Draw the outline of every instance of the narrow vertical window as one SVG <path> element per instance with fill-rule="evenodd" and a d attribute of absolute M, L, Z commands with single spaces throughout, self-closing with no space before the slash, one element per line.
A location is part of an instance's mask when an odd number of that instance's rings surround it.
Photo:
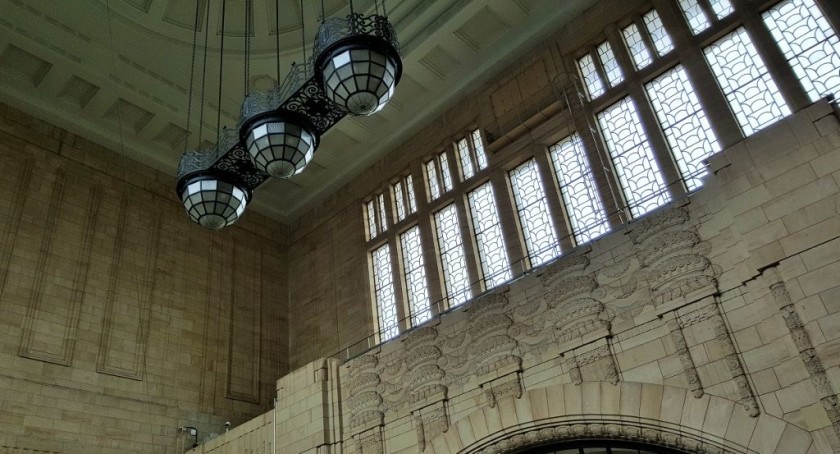
<path fill-rule="evenodd" d="M 375 204 L 373 199 L 365 204 L 365 209 L 368 227 L 367 232 L 367 239 L 370 240 L 378 235 L 377 220 Z"/>
<path fill-rule="evenodd" d="M 576 243 L 581 244 L 588 242 L 608 232 L 609 226 L 605 210 L 595 182 L 591 167 L 584 150 L 579 135 L 575 133 L 550 147 L 550 153 Z"/>
<path fill-rule="evenodd" d="M 462 173 L 464 181 L 465 180 L 470 178 L 476 173 L 473 165 L 473 161 L 471 156 L 467 139 L 463 138 L 456 142 L 456 146 L 460 160 Z"/>
<path fill-rule="evenodd" d="M 656 10 L 651 10 L 643 16 L 643 22 L 644 22 L 654 47 L 657 55 L 662 56 L 673 50 L 673 43 L 670 36 L 666 30 Z"/>
<path fill-rule="evenodd" d="M 491 184 L 487 182 L 468 194 L 468 199 L 475 238 L 478 250 L 486 288 L 490 289 L 510 280 L 511 274 L 504 241 L 493 191 Z"/>
<path fill-rule="evenodd" d="M 705 56 L 746 137 L 791 113 L 782 97 L 776 84 L 768 72 L 744 28 L 739 28 L 708 47 L 704 49 Z"/>
<path fill-rule="evenodd" d="M 701 161 L 721 150 L 685 71 L 682 66 L 678 65 L 652 81 L 645 86 L 648 95 L 667 139 L 687 188 L 692 191 L 702 186 L 702 177 L 707 173 Z"/>
<path fill-rule="evenodd" d="M 597 114 L 600 127 L 611 156 L 632 216 L 637 218 L 666 203 L 670 200 L 659 168 L 645 133 L 642 127 L 634 104 L 628 96 Z"/>
<path fill-rule="evenodd" d="M 711 26 L 711 22 L 701 7 L 697 0 L 679 0 L 679 4 L 692 31 L 695 35 L 705 30 Z"/>
<path fill-rule="evenodd" d="M 578 60 L 578 66 L 590 99 L 594 99 L 603 94 L 605 90 L 603 81 L 598 73 L 594 60 L 590 54 L 586 54 Z"/>
<path fill-rule="evenodd" d="M 710 0 L 710 5 L 717 18 L 718 19 L 722 19 L 727 16 L 731 14 L 734 10 L 730 1 L 731 0 Z"/>
<path fill-rule="evenodd" d="M 840 94 L 840 75 L 837 70 L 840 66 L 840 40 L 813 0 L 786 0 L 772 7 L 763 14 L 763 19 L 812 101 L 816 101 L 828 94 Z"/>
<path fill-rule="evenodd" d="M 645 43 L 638 26 L 634 22 L 627 27 L 621 30 L 631 55 L 636 68 L 641 69 L 652 63 L 652 57 Z"/>
<path fill-rule="evenodd" d="M 380 341 L 384 342 L 399 335 L 399 327 L 394 287 L 392 278 L 390 253 L 388 244 L 386 244 L 372 251 L 371 256 L 373 273 L 374 293 L 377 309 L 378 321 L 380 336 Z"/>
<path fill-rule="evenodd" d="M 423 260 L 423 256 L 420 238 L 420 231 L 417 225 L 400 235 L 406 292 L 411 318 L 412 327 L 423 323 L 431 318 L 430 301 L 425 270 Z"/>
<path fill-rule="evenodd" d="M 434 214 L 439 253 L 447 298 L 450 307 L 460 305 L 472 297 L 461 232 L 456 209 L 454 204 L 451 204 Z"/>
<path fill-rule="evenodd" d="M 384 195 L 380 193 L 377 197 L 378 206 L 379 210 L 378 214 L 379 214 L 378 220 L 379 222 L 379 232 L 382 233 L 387 230 L 387 225 L 385 203 Z"/>
<path fill-rule="evenodd" d="M 429 201 L 435 200 L 448 191 L 452 190 L 452 185 L 451 174 L 449 169 L 448 160 L 445 152 L 438 154 L 435 158 L 425 163 L 426 174 L 429 191 Z M 413 190 L 410 196 L 413 198 Z"/>
<path fill-rule="evenodd" d="M 365 215 L 367 223 L 367 239 L 370 240 L 385 232 L 387 229 L 387 222 L 385 216 L 385 203 L 383 194 L 378 194 L 373 197 L 373 199 L 365 203 Z"/>
<path fill-rule="evenodd" d="M 416 200 L 414 194 L 413 181 L 411 175 L 409 175 L 396 182 L 393 186 L 393 192 L 397 215 L 397 223 L 403 220 L 407 217 L 416 212 Z"/>
<path fill-rule="evenodd" d="M 535 159 L 530 159 L 513 170 L 509 174 L 513 195 L 521 228 L 532 267 L 539 266 L 558 256 L 561 252 L 554 229 L 551 215 L 545 197 L 545 193 Z"/>
<path fill-rule="evenodd" d="M 610 45 L 609 42 L 606 41 L 597 46 L 597 52 L 602 64 L 606 76 L 610 86 L 614 87 L 624 80 L 624 76 L 620 68 Z"/>
<path fill-rule="evenodd" d="M 483 142 L 481 135 L 480 130 L 475 130 L 471 133 L 474 155 L 475 153 L 477 168 L 480 170 L 486 169 L 488 165 L 487 157 L 484 149 Z"/>

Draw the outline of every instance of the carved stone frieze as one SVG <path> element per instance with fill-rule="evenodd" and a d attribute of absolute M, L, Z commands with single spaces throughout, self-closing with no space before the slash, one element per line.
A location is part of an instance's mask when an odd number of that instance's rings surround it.
<path fill-rule="evenodd" d="M 418 447 L 421 452 L 425 451 L 427 441 L 440 434 L 448 431 L 450 423 L 445 401 L 440 401 L 425 407 L 412 411 L 412 423 L 414 427 L 417 438 Z"/>
<path fill-rule="evenodd" d="M 777 269 L 773 267 L 763 271 L 771 283 L 769 287 L 774 301 L 779 308 L 788 330 L 813 384 L 820 398 L 821 403 L 832 425 L 832 429 L 839 438 L 840 436 L 840 402 L 822 361 L 817 354 L 813 343 L 797 310 L 789 292 Z"/>
<path fill-rule="evenodd" d="M 676 352 L 680 360 L 681 365 L 690 390 L 695 398 L 700 398 L 705 394 L 694 362 L 692 358 L 679 321 L 675 316 L 667 320 L 667 325 L 669 328 L 671 336 L 676 348 Z"/>
<path fill-rule="evenodd" d="M 744 408 L 750 417 L 758 417 L 760 411 L 756 398 L 748 381 L 747 376 L 734 345 L 732 338 L 716 303 L 712 302 L 713 312 L 711 318 L 713 321 L 713 327 L 716 340 L 720 346 L 724 361 L 734 380 L 738 391 L 738 401 Z"/>
<path fill-rule="evenodd" d="M 350 425 L 352 431 L 361 432 L 367 429 L 384 424 L 383 399 L 378 389 L 381 381 L 376 369 L 380 359 L 375 354 L 366 354 L 356 358 L 347 364 L 351 376 L 346 385 L 349 397 L 346 403 L 350 413 Z"/>
<path fill-rule="evenodd" d="M 384 448 L 382 427 L 377 426 L 353 435 L 353 439 L 355 443 L 356 454 L 384 454 Z"/>

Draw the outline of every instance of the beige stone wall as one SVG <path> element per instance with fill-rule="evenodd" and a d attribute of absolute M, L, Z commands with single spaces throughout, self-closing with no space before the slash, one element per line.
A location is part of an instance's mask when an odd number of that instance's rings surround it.
<path fill-rule="evenodd" d="M 705 189 L 563 257 L 414 330 L 342 364 L 336 374 L 332 361 L 318 360 L 279 380 L 277 431 L 264 430 L 258 437 L 277 452 L 424 453 L 500 453 L 549 441 L 600 438 L 631 440 L 675 447 L 690 453 L 831 453 L 840 451 L 840 366 L 837 294 L 840 284 L 840 124 L 830 105 L 823 101 L 714 156 Z M 195 452 L 227 453 L 245 429 L 238 428 Z"/>
<path fill-rule="evenodd" d="M 198 427 L 200 440 L 212 432 L 222 432 L 224 420 L 239 424 L 268 409 L 275 394 L 274 380 L 288 370 L 286 326 L 286 240 L 283 227 L 250 212 L 237 227 L 211 234 L 190 223 L 174 194 L 174 176 L 162 174 L 6 106 L 0 105 L 0 295 L 0 452 L 122 453 L 181 452 L 187 440 L 177 429 L 180 425 Z"/>

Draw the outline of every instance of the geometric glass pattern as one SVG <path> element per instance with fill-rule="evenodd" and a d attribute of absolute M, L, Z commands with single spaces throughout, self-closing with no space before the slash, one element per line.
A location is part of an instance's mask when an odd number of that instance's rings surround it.
<path fill-rule="evenodd" d="M 586 54 L 578 60 L 578 66 L 586 87 L 590 99 L 594 99 L 603 94 L 605 90 L 603 81 L 598 73 L 593 59 L 590 54 Z"/>
<path fill-rule="evenodd" d="M 695 35 L 710 27 L 711 24 L 708 17 L 700 6 L 697 0 L 679 0 L 680 6 L 685 16 L 692 31 Z"/>
<path fill-rule="evenodd" d="M 321 80 L 326 95 L 329 100 L 343 107 L 355 115 L 370 115 L 379 110 L 388 102 L 393 95 L 396 82 L 396 68 L 395 61 L 387 55 L 368 48 L 353 48 L 327 57 L 328 58 L 321 68 Z"/>
<path fill-rule="evenodd" d="M 512 277 L 493 191 L 491 184 L 488 181 L 468 194 L 468 198 L 475 238 L 478 249 L 486 289 L 490 289 L 510 280 Z"/>
<path fill-rule="evenodd" d="M 768 72 L 765 65 L 745 30 L 742 26 L 704 49 L 705 56 L 746 137 L 791 113 L 780 93 L 777 86 Z"/>
<path fill-rule="evenodd" d="M 461 232 L 456 209 L 453 203 L 436 212 L 434 216 L 440 260 L 449 307 L 454 307 L 463 303 L 472 297 Z"/>
<path fill-rule="evenodd" d="M 390 254 L 388 243 L 376 249 L 371 253 L 373 273 L 374 289 L 374 293 L 377 307 L 380 341 L 383 342 L 395 337 L 399 334 L 398 320 L 394 287 L 392 278 Z"/>
<path fill-rule="evenodd" d="M 652 63 L 651 55 L 643 39 L 638 27 L 635 23 L 631 23 L 630 25 L 622 30 L 622 33 L 635 65 L 637 69 L 641 69 Z"/>
<path fill-rule="evenodd" d="M 597 114 L 598 121 L 613 162 L 626 199 L 630 209 L 632 217 L 637 218 L 667 203 L 670 199 L 659 168 L 646 135 L 642 127 L 634 104 L 628 96 Z"/>
<path fill-rule="evenodd" d="M 606 41 L 597 46 L 597 51 L 605 73 L 610 86 L 615 86 L 623 81 L 624 77 L 608 41 Z"/>
<path fill-rule="evenodd" d="M 446 152 L 442 152 L 433 159 L 425 163 L 426 174 L 429 192 L 429 201 L 435 200 L 448 191 L 452 190 L 452 179 L 447 157 Z"/>
<path fill-rule="evenodd" d="M 715 14 L 718 19 L 722 19 L 727 16 L 731 14 L 734 10 L 730 1 L 731 0 L 710 0 L 711 7 Z"/>
<path fill-rule="evenodd" d="M 661 19 L 656 10 L 651 10 L 643 16 L 643 20 L 648 31 L 649 35 L 658 55 L 661 56 L 666 54 L 673 49 L 673 43 L 668 33 L 663 24 Z"/>
<path fill-rule="evenodd" d="M 370 201 L 365 203 L 365 212 L 367 223 L 367 239 L 370 240 L 385 232 L 386 230 L 385 208 L 384 195 L 382 194 L 378 194 Z"/>
<path fill-rule="evenodd" d="M 315 148 L 315 138 L 307 129 L 300 125 L 290 121 L 270 119 L 250 125 L 246 133 L 246 147 L 253 161 L 259 169 L 276 178 L 288 178 L 301 172 L 312 158 Z"/>
<path fill-rule="evenodd" d="M 813 0 L 787 0 L 776 5 L 763 13 L 763 19 L 799 79 L 802 83 L 812 102 L 832 93 L 840 96 L 840 40 Z"/>
<path fill-rule="evenodd" d="M 488 162 L 486 154 L 484 148 L 481 136 L 480 130 L 475 130 L 471 133 L 472 139 L 473 147 L 476 159 L 476 163 L 479 170 L 487 169 Z"/>
<path fill-rule="evenodd" d="M 532 267 L 539 266 L 558 256 L 561 252 L 554 229 L 552 218 L 545 197 L 545 192 L 540 178 L 536 160 L 532 158 L 509 172 L 509 176 L 522 232 Z"/>
<path fill-rule="evenodd" d="M 193 180 L 185 187 L 181 194 L 181 199 L 191 219 L 207 229 L 216 230 L 234 223 L 244 211 L 250 195 L 239 187 L 223 180 L 211 178 Z"/>
<path fill-rule="evenodd" d="M 393 185 L 394 198 L 397 210 L 397 222 L 401 221 L 410 215 L 416 212 L 416 200 L 414 194 L 413 182 L 410 174 Z"/>
<path fill-rule="evenodd" d="M 701 161 L 719 150 L 719 145 L 685 71 L 680 64 L 648 83 L 645 87 L 660 124 L 667 139 L 683 179 L 689 191 L 694 191 L 702 186 L 702 178 L 707 172 Z"/>
<path fill-rule="evenodd" d="M 431 318 L 430 302 L 421 244 L 419 226 L 415 226 L 400 235 L 404 276 L 406 285 L 406 292 L 412 327 L 423 323 Z"/>
<path fill-rule="evenodd" d="M 575 133 L 550 147 L 550 153 L 569 219 L 576 244 L 584 244 L 610 231 L 605 209 L 595 183 L 593 174 L 579 135 Z"/>
<path fill-rule="evenodd" d="M 475 173 L 473 162 L 470 152 L 468 142 L 466 138 L 457 141 L 457 149 L 461 164 L 462 174 L 464 180 L 471 178 Z"/>

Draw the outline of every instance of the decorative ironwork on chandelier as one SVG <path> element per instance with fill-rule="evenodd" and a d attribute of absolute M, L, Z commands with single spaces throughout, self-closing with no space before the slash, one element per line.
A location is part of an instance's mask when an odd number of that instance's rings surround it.
<path fill-rule="evenodd" d="M 249 69 L 251 0 L 246 0 L 245 77 L 246 89 L 237 131 L 221 128 L 215 148 L 183 152 L 178 171 L 177 193 L 192 220 L 205 228 L 216 230 L 232 224 L 241 216 L 251 199 L 252 191 L 271 177 L 285 179 L 302 172 L 317 150 L 321 136 L 347 115 L 370 115 L 382 109 L 391 98 L 402 73 L 402 64 L 397 37 L 383 7 L 379 15 L 379 3 L 375 2 L 376 12 L 368 17 L 355 11 L 350 0 L 350 13 L 347 17 L 325 19 L 322 6 L 322 19 L 314 44 L 314 55 L 300 64 L 293 64 L 283 83 L 263 92 L 248 93 Z M 224 6 L 222 6 L 222 36 L 224 41 Z M 200 19 L 197 5 L 196 26 Z M 275 0 L 277 11 L 279 16 L 279 0 Z M 220 91 L 222 70 L 220 62 Z M 205 62 L 207 49 L 205 36 Z"/>

